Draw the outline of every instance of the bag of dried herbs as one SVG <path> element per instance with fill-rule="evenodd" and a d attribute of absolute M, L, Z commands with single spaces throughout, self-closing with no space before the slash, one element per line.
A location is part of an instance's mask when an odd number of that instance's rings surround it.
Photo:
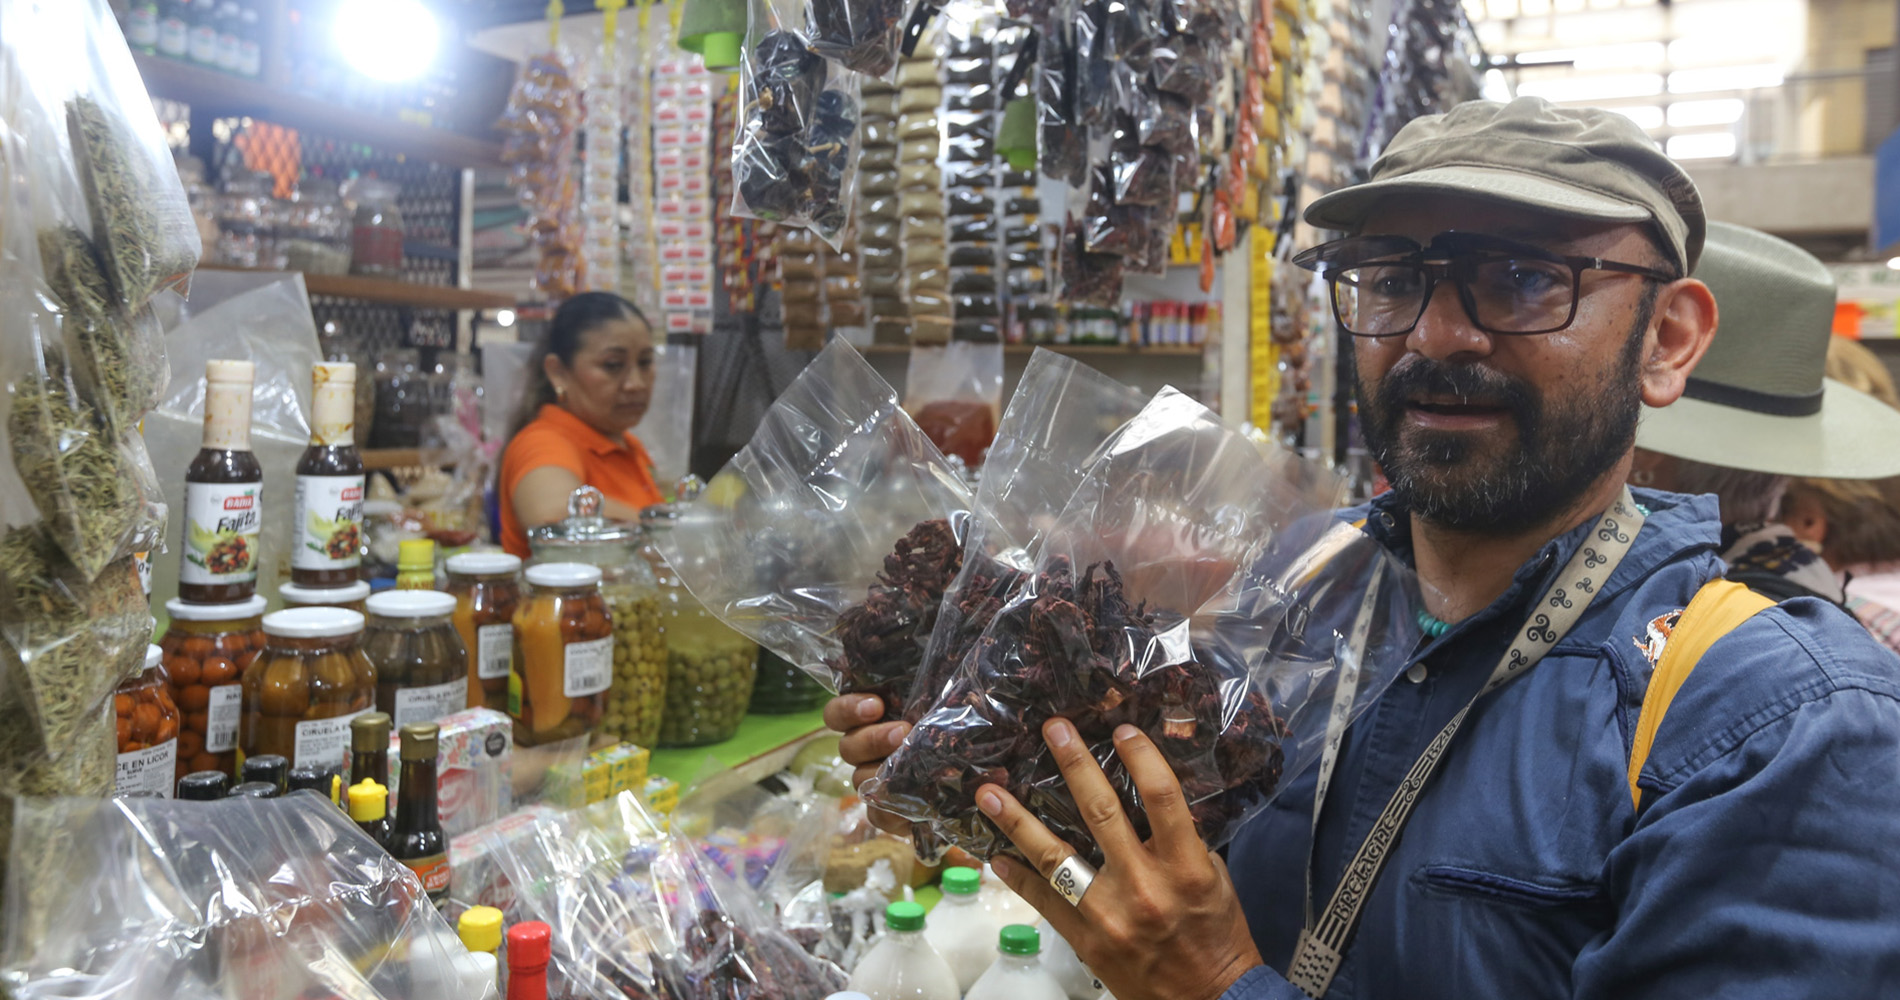
<path fill-rule="evenodd" d="M 899 404 L 896 393 L 848 343 L 835 338 L 768 410 L 752 440 L 726 465 L 697 500 L 685 506 L 673 530 L 655 540 L 662 553 L 692 592 L 712 613 L 836 691 L 878 693 L 897 707 L 911 687 L 944 592 L 961 564 L 961 537 L 971 497 L 948 461 Z"/>
<path fill-rule="evenodd" d="M 1005 786 L 1084 857 L 1100 865 L 1101 853 L 1041 739 L 1041 725 L 1054 716 L 1069 718 L 1100 761 L 1143 837 L 1146 823 L 1132 783 L 1115 759 L 1112 731 L 1126 723 L 1148 732 L 1181 780 L 1202 837 L 1216 847 L 1274 794 L 1284 773 L 1301 768 L 1318 752 L 1329 712 L 1359 712 L 1397 674 L 1418 637 L 1410 611 L 1415 587 L 1408 569 L 1355 528 L 1328 529 L 1338 480 L 1285 453 L 1266 451 L 1189 398 L 1167 389 L 1107 443 L 1049 530 L 1022 584 L 993 616 L 930 709 L 865 790 L 866 802 L 916 822 L 919 849 L 928 858 L 953 845 L 986 859 L 1010 844 L 974 805 L 974 792 L 986 782 Z"/>
<path fill-rule="evenodd" d="M 169 376 L 161 324 L 148 306 L 131 311 L 121 306 L 106 278 L 98 253 L 84 231 L 71 225 L 61 225 L 39 230 L 37 241 L 43 278 L 59 308 L 68 357 L 73 358 L 75 383 L 109 426 L 118 430 L 134 430 L 142 416 L 159 404 Z"/>

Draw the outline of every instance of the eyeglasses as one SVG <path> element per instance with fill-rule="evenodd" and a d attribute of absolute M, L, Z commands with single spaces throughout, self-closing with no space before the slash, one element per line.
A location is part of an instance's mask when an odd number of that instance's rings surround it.
<path fill-rule="evenodd" d="M 1409 334 L 1416 326 L 1440 281 L 1452 282 L 1471 322 L 1485 333 L 1501 335 L 1549 334 L 1565 329 L 1575 320 L 1582 271 L 1597 270 L 1632 275 L 1659 282 L 1676 281 L 1675 274 L 1647 267 L 1590 257 L 1560 255 L 1540 248 L 1487 235 L 1449 232 L 1434 237 L 1429 248 L 1401 236 L 1354 237 L 1326 243 L 1295 256 L 1293 264 L 1319 271 L 1329 281 L 1334 316 L 1342 329 L 1356 337 L 1379 338 Z"/>

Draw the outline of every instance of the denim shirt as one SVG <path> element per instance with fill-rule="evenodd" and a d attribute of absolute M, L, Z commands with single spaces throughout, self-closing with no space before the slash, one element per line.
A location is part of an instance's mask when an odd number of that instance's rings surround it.
<path fill-rule="evenodd" d="M 1328 1000 L 1518 998 L 1756 998 L 1900 996 L 1900 661 L 1842 610 L 1811 598 L 1794 599 L 1755 616 L 1712 646 L 1670 707 L 1641 776 L 1642 810 L 1633 808 L 1626 778 L 1632 736 L 1652 667 L 1642 648 L 1649 622 L 1683 608 L 1700 586 L 1723 572 L 1715 499 L 1637 491 L 1651 515 L 1627 555 L 1572 631 L 1535 668 L 1477 703 L 1425 790 L 1368 898 Z M 1594 525 L 1593 521 L 1544 546 L 1495 603 L 1418 651 L 1412 666 L 1349 728 L 1317 832 L 1311 905 L 1323 911 L 1343 869 L 1424 747 L 1483 684 L 1536 600 Z M 1222 1000 L 1288 1000 L 1305 996 L 1283 978 L 1301 930 L 1316 774 L 1308 768 L 1235 837 L 1227 863 L 1265 965 L 1246 974 Z M 1367 531 L 1410 559 L 1409 524 L 1401 512 L 1380 501 L 1344 516 L 1368 516 Z"/>

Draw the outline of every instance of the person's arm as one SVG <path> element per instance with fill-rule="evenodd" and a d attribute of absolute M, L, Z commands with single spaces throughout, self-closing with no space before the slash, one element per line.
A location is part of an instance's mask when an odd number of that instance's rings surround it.
<path fill-rule="evenodd" d="M 512 498 L 514 510 L 524 531 L 563 520 L 568 516 L 568 502 L 572 492 L 583 484 L 582 477 L 562 465 L 544 465 L 528 471 L 516 485 Z M 602 514 L 609 519 L 636 522 L 640 515 L 639 509 L 603 495 Z"/>

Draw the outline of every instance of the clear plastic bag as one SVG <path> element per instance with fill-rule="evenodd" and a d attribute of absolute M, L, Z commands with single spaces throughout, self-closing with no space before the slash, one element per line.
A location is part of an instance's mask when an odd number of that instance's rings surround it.
<path fill-rule="evenodd" d="M 960 458 L 968 469 L 981 466 L 995 436 L 1002 403 L 1003 369 L 1003 345 L 953 342 L 940 347 L 914 347 L 909 355 L 904 405 L 925 435 L 946 455 Z"/>
<path fill-rule="evenodd" d="M 742 59 L 743 121 L 737 132 L 732 154 L 735 187 L 732 208 L 734 215 L 811 228 L 834 248 L 840 246 L 854 196 L 859 117 L 859 75 L 829 60 L 814 49 L 811 37 L 800 29 L 804 12 L 776 9 L 790 0 L 756 3 L 749 7 L 747 47 Z M 840 2 L 880 3 L 885 0 L 817 0 L 816 8 Z"/>
<path fill-rule="evenodd" d="M 722 469 L 699 499 L 684 508 L 674 530 L 657 542 L 668 563 L 701 602 L 728 625 L 805 670 L 833 691 L 870 691 L 897 707 L 915 676 L 943 589 L 955 575 L 970 497 L 950 463 L 900 406 L 895 392 L 849 344 L 835 338 L 768 410 L 751 442 Z"/>
<path fill-rule="evenodd" d="M 1032 571 L 986 627 L 974 650 L 865 792 L 867 802 L 918 823 L 920 849 L 927 857 L 952 844 L 985 859 L 1010 846 L 973 802 L 978 786 L 1000 783 L 1092 864 L 1104 860 L 1042 740 L 1041 725 L 1053 715 L 1069 718 L 1106 770 L 1139 834 L 1149 833 L 1132 782 L 1113 754 L 1112 731 L 1129 723 L 1149 733 L 1181 781 L 1202 838 L 1216 847 L 1271 797 L 1284 773 L 1295 773 L 1318 755 L 1329 713 L 1352 717 L 1394 678 L 1417 642 L 1414 576 L 1401 562 L 1359 530 L 1330 520 L 1341 491 L 1336 477 L 1285 453 L 1264 451 L 1188 397 L 1165 389 L 1116 436 L 1088 472 L 1043 541 Z"/>
<path fill-rule="evenodd" d="M 117 1000 L 241 997 L 347 996 L 360 998 L 499 997 L 492 982 L 480 987 L 460 980 L 455 961 L 467 953 L 415 878 L 324 797 L 301 793 L 278 799 L 230 799 L 212 802 L 149 799 L 21 801 L 17 806 L 7 897 L 9 931 L 1 967 L 15 998 L 113 997 Z"/>

